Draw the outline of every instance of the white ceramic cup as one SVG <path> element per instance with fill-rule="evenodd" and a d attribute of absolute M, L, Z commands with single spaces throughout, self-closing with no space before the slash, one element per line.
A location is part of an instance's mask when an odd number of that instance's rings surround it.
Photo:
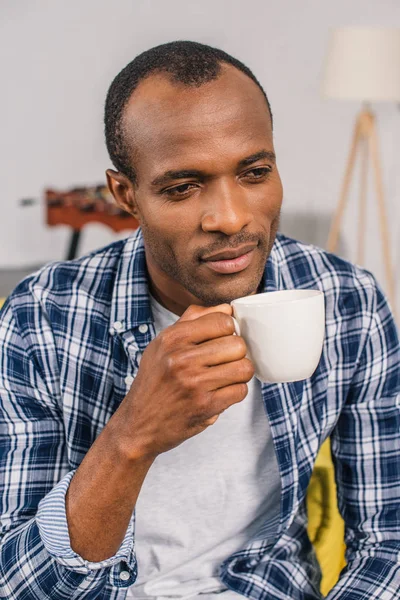
<path fill-rule="evenodd" d="M 283 290 L 252 295 L 236 299 L 231 302 L 236 333 L 244 338 L 248 351 L 247 355 L 254 365 L 256 377 L 263 382 L 276 383 L 293 382 L 303 380 L 311 376 L 317 368 L 322 352 L 325 327 L 325 312 L 324 293 L 318 290 Z"/>

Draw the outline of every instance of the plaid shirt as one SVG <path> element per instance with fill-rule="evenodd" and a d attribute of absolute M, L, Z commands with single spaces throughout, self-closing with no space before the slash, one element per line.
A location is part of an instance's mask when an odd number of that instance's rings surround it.
<path fill-rule="evenodd" d="M 139 366 L 140 356 L 155 334 L 150 304 L 142 233 L 139 228 L 132 236 L 70 262 L 53 262 L 21 281 L 8 298 L 0 315 L 0 436 L 0 480 L 1 522 L 0 597 L 18 600 L 125 599 L 126 590 L 137 578 L 134 530 L 135 511 L 117 555 L 98 563 L 90 563 L 71 550 L 65 512 L 65 494 L 75 470 L 126 394 Z M 400 416 L 399 407 L 400 373 L 399 341 L 394 321 L 384 295 L 370 273 L 321 250 L 278 234 L 263 276 L 263 291 L 315 287 L 325 292 L 326 336 L 320 364 L 310 380 L 285 384 L 262 384 L 263 401 L 270 423 L 282 484 L 280 520 L 276 539 L 267 539 L 268 522 L 260 531 L 260 538 L 226 558 L 220 567 L 220 578 L 226 586 L 251 598 L 311 600 L 322 597 L 319 591 L 320 572 L 308 537 L 305 495 L 317 453 L 324 440 L 331 435 L 340 510 L 346 523 L 347 565 L 328 599 L 400 599 Z"/>

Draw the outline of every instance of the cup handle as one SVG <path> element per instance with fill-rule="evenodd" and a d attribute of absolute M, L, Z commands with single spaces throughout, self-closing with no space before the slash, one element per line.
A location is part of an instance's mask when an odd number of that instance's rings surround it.
<path fill-rule="evenodd" d="M 231 319 L 232 318 L 234 323 L 235 331 L 234 336 L 235 334 L 239 336 L 241 335 L 241 332 L 239 324 L 237 320 L 232 315 Z"/>

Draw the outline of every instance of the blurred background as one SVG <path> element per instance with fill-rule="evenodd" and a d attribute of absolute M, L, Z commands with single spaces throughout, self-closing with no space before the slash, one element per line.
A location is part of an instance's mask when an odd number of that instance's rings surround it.
<path fill-rule="evenodd" d="M 362 104 L 356 100 L 339 101 L 321 96 L 321 84 L 331 30 L 344 26 L 400 27 L 400 0 L 337 0 L 333 3 L 321 0 L 254 0 L 247 2 L 240 0 L 69 0 L 2 0 L 0 4 L 1 76 L 0 113 L 0 163 L 2 168 L 0 203 L 0 296 L 6 296 L 24 276 L 47 262 L 66 259 L 71 252 L 72 230 L 70 225 L 49 226 L 45 189 L 64 190 L 105 183 L 104 172 L 110 166 L 103 135 L 103 108 L 107 89 L 115 75 L 137 54 L 157 44 L 178 39 L 194 40 L 219 47 L 241 60 L 253 70 L 269 97 L 274 117 L 274 143 L 284 191 L 281 231 L 298 239 L 326 247 L 329 230 L 340 194 L 355 120 Z M 389 228 L 389 239 L 396 296 L 400 298 L 400 257 L 398 240 L 400 235 L 400 101 L 373 103 L 379 132 L 379 147 Z M 364 266 L 373 272 L 383 287 L 387 288 L 373 183 L 369 182 L 367 198 L 368 215 L 366 225 Z M 356 263 L 359 179 L 357 171 L 349 191 L 349 201 L 340 231 L 338 254 Z M 88 222 L 82 230 L 75 255 L 80 255 L 131 234 L 126 220 L 126 229 L 115 231 L 105 223 Z M 58 202 L 56 193 L 52 198 L 56 207 Z M 94 214 L 89 206 L 85 216 Z"/>

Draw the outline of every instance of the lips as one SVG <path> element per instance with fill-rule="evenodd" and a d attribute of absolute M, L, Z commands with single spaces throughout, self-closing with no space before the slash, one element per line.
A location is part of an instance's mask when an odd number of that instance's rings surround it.
<path fill-rule="evenodd" d="M 255 253 L 255 248 L 246 253 L 235 258 L 215 261 L 210 260 L 204 261 L 204 266 L 217 273 L 224 274 L 232 274 L 237 273 L 246 269 L 252 263 L 253 257 Z"/>
<path fill-rule="evenodd" d="M 246 244 L 248 245 L 241 246 L 235 249 L 227 249 L 211 256 L 203 259 L 202 260 L 206 262 L 210 261 L 214 262 L 223 260 L 234 259 L 248 253 L 255 248 L 258 244 Z"/>

